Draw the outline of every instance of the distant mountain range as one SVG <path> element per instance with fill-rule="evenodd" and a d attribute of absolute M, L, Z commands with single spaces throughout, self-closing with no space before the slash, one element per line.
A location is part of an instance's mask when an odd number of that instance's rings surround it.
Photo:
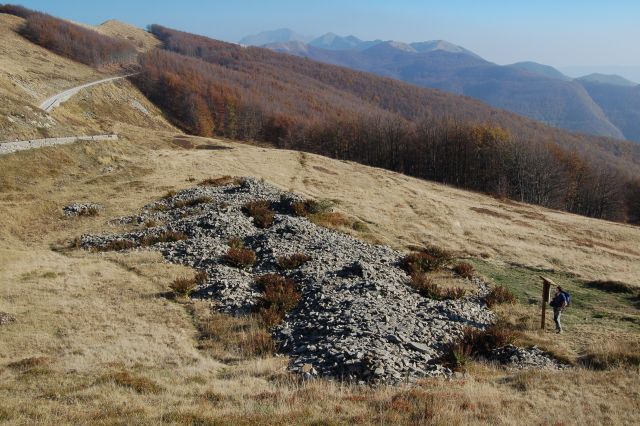
<path fill-rule="evenodd" d="M 640 86 L 617 75 L 592 74 L 573 80 L 553 67 L 533 62 L 523 62 L 502 66 L 488 61 L 463 47 L 441 40 L 410 43 L 377 40 L 364 41 L 352 35 L 344 37 L 331 33 L 315 38 L 299 36 L 290 30 L 281 29 L 247 37 L 241 40 L 241 44 L 265 47 L 269 49 L 397 79 L 425 87 L 435 88 L 478 99 L 493 105 L 557 127 L 579 132 L 631 140 L 640 142 Z"/>

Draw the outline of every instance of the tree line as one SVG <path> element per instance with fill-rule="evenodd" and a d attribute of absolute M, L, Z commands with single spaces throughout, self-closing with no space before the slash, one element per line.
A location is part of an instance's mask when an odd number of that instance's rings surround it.
<path fill-rule="evenodd" d="M 606 163 L 587 158 L 552 141 L 533 142 L 493 124 L 463 121 L 455 117 L 434 116 L 426 113 L 420 118 L 408 119 L 400 114 L 345 97 L 333 102 L 321 96 L 315 97 L 312 90 L 297 92 L 290 87 L 278 87 L 278 81 L 257 73 L 249 80 L 244 71 L 166 51 L 155 50 L 141 57 L 141 73 L 133 80 L 149 98 L 163 109 L 176 125 L 191 133 L 206 136 L 217 135 L 234 139 L 264 141 L 279 147 L 306 151 L 383 168 L 442 183 L 588 216 L 620 221 L 639 220 L 640 184 Z"/>
<path fill-rule="evenodd" d="M 26 22 L 19 28 L 19 33 L 29 40 L 57 54 L 91 66 L 98 67 L 116 64 L 128 64 L 135 63 L 137 52 L 133 45 L 127 41 L 101 34 L 90 29 L 68 22 L 43 13 L 32 11 L 21 6 L 9 5 L 0 5 L 0 13 L 8 13 L 24 18 Z"/>

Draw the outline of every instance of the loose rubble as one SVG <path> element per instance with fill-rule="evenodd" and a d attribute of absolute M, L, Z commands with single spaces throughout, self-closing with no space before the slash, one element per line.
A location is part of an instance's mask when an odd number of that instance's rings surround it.
<path fill-rule="evenodd" d="M 95 215 L 103 207 L 99 205 L 92 203 L 74 203 L 63 207 L 63 211 L 66 216 L 88 216 Z"/>
<path fill-rule="evenodd" d="M 117 240 L 126 240 L 134 244 L 167 231 L 185 233 L 188 239 L 154 244 L 168 261 L 188 265 L 207 272 L 208 280 L 191 296 L 216 300 L 221 311 L 236 315 L 251 313 L 260 294 L 254 283 L 255 277 L 268 273 L 280 273 L 294 280 L 300 288 L 302 299 L 298 306 L 287 315 L 283 324 L 272 329 L 281 351 L 291 356 L 291 370 L 299 372 L 308 378 L 319 376 L 362 382 L 389 383 L 410 382 L 426 376 L 446 376 L 453 373 L 438 362 L 449 344 L 461 336 L 466 325 L 483 329 L 494 321 L 494 315 L 482 301 L 488 287 L 480 280 L 473 277 L 477 292 L 459 300 L 432 300 L 419 296 L 407 283 L 408 277 L 399 265 L 403 254 L 388 247 L 368 244 L 343 233 L 316 226 L 305 218 L 289 214 L 291 203 L 303 198 L 247 177 L 241 183 L 215 187 L 200 186 L 185 190 L 145 207 L 140 215 L 121 219 L 121 223 L 153 223 L 162 225 L 121 235 L 81 236 L 81 245 L 86 248 L 104 247 Z M 250 271 L 227 266 L 223 259 L 232 238 L 239 238 L 257 254 L 258 262 Z M 267 199 L 276 213 L 274 225 L 266 229 L 257 229 L 252 219 L 242 213 L 243 203 Z M 289 256 L 298 253 L 310 255 L 311 260 L 291 271 L 279 271 L 275 260 L 280 256 Z"/>
<path fill-rule="evenodd" d="M 5 312 L 0 312 L 0 326 L 8 325 L 9 324 L 15 322 L 15 317 Z"/>
<path fill-rule="evenodd" d="M 549 355 L 536 346 L 529 348 L 522 348 L 510 344 L 502 347 L 497 348 L 492 351 L 490 359 L 507 366 L 511 369 L 517 370 L 530 369 L 565 369 L 567 366 L 550 357 Z"/>

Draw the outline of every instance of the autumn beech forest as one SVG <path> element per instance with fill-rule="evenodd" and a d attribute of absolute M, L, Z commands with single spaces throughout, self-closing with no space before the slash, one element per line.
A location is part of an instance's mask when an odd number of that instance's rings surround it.
<path fill-rule="evenodd" d="M 134 78 L 138 87 L 170 117 L 176 125 L 193 134 L 269 142 L 279 147 L 306 151 L 383 168 L 434 181 L 598 218 L 623 221 L 639 221 L 638 196 L 640 183 L 624 166 L 636 163 L 640 155 L 638 148 L 625 142 L 573 134 L 550 128 L 506 112 L 492 109 L 479 102 L 363 73 L 257 48 L 247 48 L 153 25 L 149 30 L 163 42 L 163 50 L 152 51 L 141 58 L 141 74 Z M 614 150 L 625 150 L 625 156 L 616 157 Z"/>
<path fill-rule="evenodd" d="M 46 14 L 29 10 L 20 6 L 6 5 L 0 5 L 0 13 L 8 13 L 24 18 L 25 22 L 19 31 L 21 35 L 33 42 L 57 54 L 94 67 L 100 67 L 117 64 L 127 64 L 134 63 L 136 59 L 136 51 L 133 45 L 127 41 L 107 36 L 92 30 Z"/>

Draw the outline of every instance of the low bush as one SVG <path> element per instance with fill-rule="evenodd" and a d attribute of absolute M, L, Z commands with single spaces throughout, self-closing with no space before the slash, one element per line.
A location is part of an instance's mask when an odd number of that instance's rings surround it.
<path fill-rule="evenodd" d="M 405 256 L 402 262 L 402 266 L 409 274 L 429 272 L 439 270 L 451 261 L 452 257 L 451 253 L 443 249 L 434 246 L 430 246 L 420 251 L 415 251 Z"/>
<path fill-rule="evenodd" d="M 437 284 L 429 277 L 424 273 L 417 272 L 412 274 L 410 278 L 410 285 L 415 289 L 416 289 L 421 296 L 433 299 L 440 299 L 441 295 L 440 290 Z"/>
<path fill-rule="evenodd" d="M 348 218 L 342 213 L 338 212 L 324 212 L 322 213 L 318 213 L 312 214 L 308 216 L 309 220 L 316 225 L 328 228 L 338 228 L 343 227 L 350 228 L 350 222 Z"/>
<path fill-rule="evenodd" d="M 467 262 L 460 262 L 453 267 L 453 271 L 458 275 L 463 278 L 467 278 L 468 279 L 472 278 L 475 274 L 475 270 L 473 265 Z"/>
<path fill-rule="evenodd" d="M 299 303 L 301 296 L 294 281 L 290 279 L 277 274 L 266 274 L 256 279 L 256 285 L 263 292 L 260 298 L 257 306 L 258 312 L 265 326 L 270 327 L 276 325 L 282 321 L 288 312 L 292 309 Z"/>
<path fill-rule="evenodd" d="M 257 258 L 256 254 L 253 250 L 245 248 L 230 248 L 227 252 L 224 258 L 225 262 L 230 266 L 231 266 L 243 269 L 249 268 L 255 265 Z"/>
<path fill-rule="evenodd" d="M 465 296 L 466 292 L 463 288 L 457 287 L 441 289 L 436 282 L 425 273 L 419 273 L 419 272 L 411 275 L 409 283 L 414 289 L 416 289 L 421 296 L 436 300 L 453 299 L 459 299 Z"/>
<path fill-rule="evenodd" d="M 277 266 L 282 270 L 288 270 L 297 268 L 304 264 L 312 259 L 309 255 L 302 253 L 297 253 L 290 256 L 281 256 L 276 259 Z"/>
<path fill-rule="evenodd" d="M 334 203 L 332 201 L 324 199 L 318 201 L 310 199 L 307 200 L 292 202 L 290 206 L 290 210 L 294 215 L 299 216 L 306 216 L 314 214 L 326 213 L 330 212 L 332 208 Z"/>
<path fill-rule="evenodd" d="M 244 248 L 244 242 L 241 238 L 237 237 L 232 237 L 234 238 L 229 239 L 228 243 L 227 243 L 230 248 L 239 249 L 240 249 Z"/>
<path fill-rule="evenodd" d="M 199 197 L 183 200 L 178 200 L 174 202 L 174 208 L 180 208 L 197 206 L 197 205 L 210 203 L 214 201 L 210 196 L 199 196 Z"/>
<path fill-rule="evenodd" d="M 241 358 L 259 356 L 267 356 L 273 354 L 275 350 L 275 345 L 269 332 L 260 325 L 258 318 L 252 315 L 237 317 L 217 312 L 212 312 L 208 306 L 203 304 L 195 304 L 192 309 L 200 334 L 200 348 L 207 350 L 217 359 L 224 361 L 233 361 Z"/>
<path fill-rule="evenodd" d="M 208 278 L 208 274 L 204 271 L 199 271 L 192 277 L 181 277 L 174 280 L 170 287 L 170 288 L 176 296 L 180 296 L 185 297 L 189 296 L 192 291 L 199 285 L 204 284 Z"/>
<path fill-rule="evenodd" d="M 188 239 L 188 235 L 178 231 L 166 230 L 158 234 L 150 234 L 143 237 L 140 242 L 141 246 L 149 246 L 154 245 L 160 243 L 171 242 L 175 242 L 184 240 Z"/>
<path fill-rule="evenodd" d="M 640 291 L 640 288 L 631 285 L 623 282 L 618 281 L 606 280 L 598 280 L 594 281 L 586 282 L 586 286 L 608 292 L 621 293 L 627 293 L 632 294 Z"/>
<path fill-rule="evenodd" d="M 243 180 L 242 178 L 229 176 L 230 175 L 226 175 L 221 177 L 215 178 L 208 178 L 201 181 L 198 185 L 201 186 L 210 186 L 217 187 L 231 185 L 238 185 L 242 184 Z"/>
<path fill-rule="evenodd" d="M 636 368 L 640 367 L 640 342 L 636 341 L 628 341 L 612 340 L 602 344 L 594 345 L 586 350 L 584 354 L 579 359 L 579 363 L 588 368 L 598 370 L 604 370 L 616 368 Z"/>
<path fill-rule="evenodd" d="M 484 300 L 489 308 L 499 304 L 507 304 L 505 303 L 513 304 L 517 302 L 516 296 L 509 290 L 503 286 L 494 286 Z"/>
<path fill-rule="evenodd" d="M 141 376 L 135 376 L 125 371 L 114 372 L 103 375 L 99 382 L 112 382 L 119 386 L 131 389 L 136 392 L 142 394 L 158 394 L 163 388 L 151 380 Z"/>
<path fill-rule="evenodd" d="M 463 331 L 463 335 L 460 340 L 450 345 L 445 356 L 445 361 L 449 363 L 454 369 L 461 369 L 469 361 L 474 358 L 480 358 L 489 357 L 494 349 L 510 344 L 515 342 L 519 334 L 506 324 L 499 322 L 483 330 L 471 327 L 466 327 Z"/>
<path fill-rule="evenodd" d="M 269 202 L 265 200 L 258 200 L 246 203 L 242 208 L 243 213 L 250 217 L 252 217 L 255 225 L 259 228 L 268 228 L 273 224 L 275 215 L 270 206 Z"/>
<path fill-rule="evenodd" d="M 109 242 L 101 246 L 94 247 L 96 251 L 118 251 L 127 250 L 133 248 L 137 246 L 136 242 L 126 239 L 116 239 Z"/>
<path fill-rule="evenodd" d="M 454 287 L 450 288 L 446 288 L 441 292 L 442 298 L 443 299 L 459 299 L 464 298 L 466 294 L 466 290 L 460 287 Z"/>

